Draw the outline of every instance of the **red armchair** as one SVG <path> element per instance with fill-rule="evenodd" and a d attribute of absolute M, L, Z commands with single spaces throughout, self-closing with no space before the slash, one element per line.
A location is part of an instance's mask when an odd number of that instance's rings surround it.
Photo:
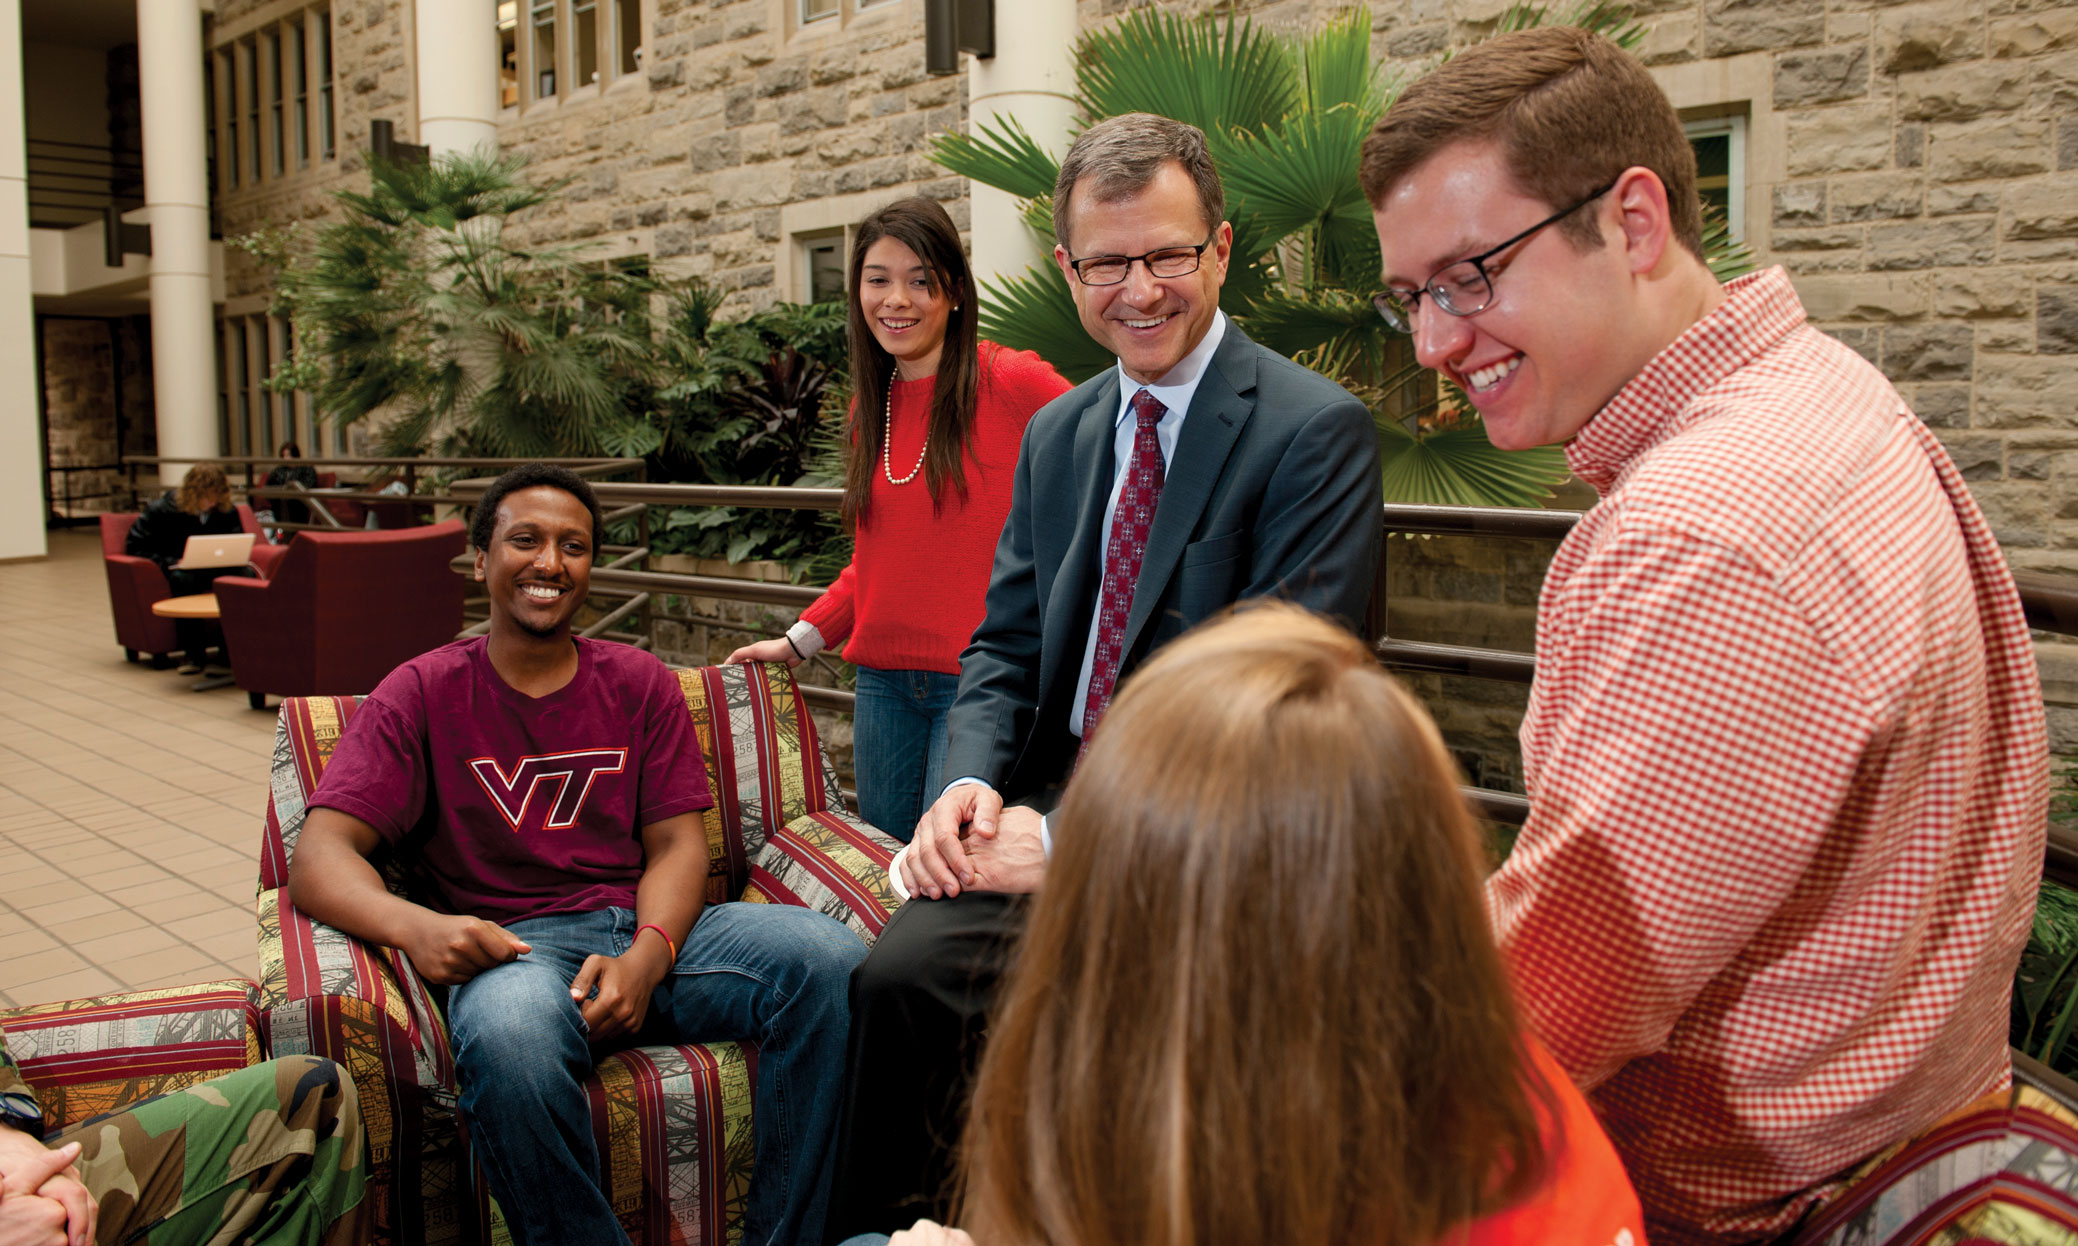
<path fill-rule="evenodd" d="M 129 661 L 138 662 L 141 653 L 152 655 L 155 665 L 163 665 L 163 657 L 176 649 L 173 622 L 153 615 L 151 605 L 171 595 L 164 573 L 151 560 L 125 554 L 125 538 L 139 515 L 132 513 L 102 513 L 100 523 L 105 566 L 117 639 Z M 269 576 L 286 552 L 286 547 L 267 544 L 262 536 L 253 546 L 252 563 L 262 576 Z M 260 528 L 250 506 L 238 505 L 237 509 L 243 531 L 260 536 Z"/>
<path fill-rule="evenodd" d="M 449 565 L 464 549 L 464 531 L 458 520 L 425 527 L 390 531 L 299 532 L 269 578 L 224 577 L 214 584 L 236 680 L 254 708 L 265 708 L 265 696 L 365 695 L 399 663 L 452 640 L 463 626 L 464 581 Z"/>

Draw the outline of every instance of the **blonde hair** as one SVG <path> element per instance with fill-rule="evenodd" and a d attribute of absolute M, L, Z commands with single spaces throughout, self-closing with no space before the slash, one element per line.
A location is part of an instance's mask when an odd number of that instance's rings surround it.
<path fill-rule="evenodd" d="M 1481 881 L 1487 854 L 1458 790 L 1458 773 L 1428 716 L 1354 637 L 1295 607 L 1261 604 L 1199 629 L 1162 650 L 1122 689 L 1055 819 L 1055 848 L 981 1065 L 962 1157 L 960 1224 L 989 1246 L 1371 1241 L 1413 1245 L 1516 1201 L 1541 1178 L 1545 1163 L 1536 1103 L 1549 1092 L 1529 1075 L 1521 1025 L 1488 927 Z"/>

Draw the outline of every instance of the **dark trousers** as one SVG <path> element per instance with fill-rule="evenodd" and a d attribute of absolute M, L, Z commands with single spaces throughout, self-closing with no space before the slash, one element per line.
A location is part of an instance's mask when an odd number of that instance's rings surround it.
<path fill-rule="evenodd" d="M 912 899 L 896 912 L 866 960 L 851 972 L 846 1086 L 825 1239 L 833 1244 L 860 1233 L 897 1231 L 926 1215 L 944 1222 L 972 1078 L 1001 976 L 1025 924 L 1026 898 L 982 893 L 945 900 Z"/>
<path fill-rule="evenodd" d="M 186 655 L 188 661 L 197 665 L 203 664 L 207 649 L 213 644 L 224 649 L 228 660 L 228 649 L 223 644 L 221 628 L 218 623 L 204 619 L 183 619 L 174 621 L 176 642 Z M 185 596 L 211 592 L 214 580 L 222 576 L 246 573 L 243 568 L 212 568 L 196 570 L 169 569 L 165 572 L 171 596 Z"/>

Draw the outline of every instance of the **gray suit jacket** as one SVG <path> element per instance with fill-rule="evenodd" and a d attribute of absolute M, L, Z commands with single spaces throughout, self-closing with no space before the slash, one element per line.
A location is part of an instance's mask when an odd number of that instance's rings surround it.
<path fill-rule="evenodd" d="M 1155 515 L 1128 620 L 1121 682 L 1152 650 L 1236 601 L 1274 594 L 1356 626 L 1363 620 L 1373 586 L 1383 524 L 1376 430 L 1366 406 L 1330 380 L 1254 343 L 1230 323 L 1186 413 Z M 950 713 L 947 761 L 940 782 L 971 775 L 988 780 L 1009 800 L 1049 806 L 1072 765 L 1078 741 L 1066 726 L 1104 570 L 1100 528 L 1115 471 L 1113 444 L 1121 381 L 1114 367 L 1040 409 L 1025 432 L 1014 480 L 1012 506 L 998 545 L 983 621 L 962 656 L 961 685 Z"/>

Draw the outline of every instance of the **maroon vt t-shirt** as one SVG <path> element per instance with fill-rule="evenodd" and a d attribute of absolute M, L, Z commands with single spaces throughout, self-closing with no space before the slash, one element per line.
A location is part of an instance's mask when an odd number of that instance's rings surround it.
<path fill-rule="evenodd" d="M 351 718 L 310 802 L 364 820 L 418 863 L 433 907 L 503 924 L 527 918 L 632 906 L 644 864 L 640 827 L 714 803 L 678 681 L 654 655 L 617 643 L 578 639 L 578 673 L 566 687 L 536 700 L 514 690 L 495 672 L 484 638 L 471 638 L 423 654 L 392 671 Z"/>

